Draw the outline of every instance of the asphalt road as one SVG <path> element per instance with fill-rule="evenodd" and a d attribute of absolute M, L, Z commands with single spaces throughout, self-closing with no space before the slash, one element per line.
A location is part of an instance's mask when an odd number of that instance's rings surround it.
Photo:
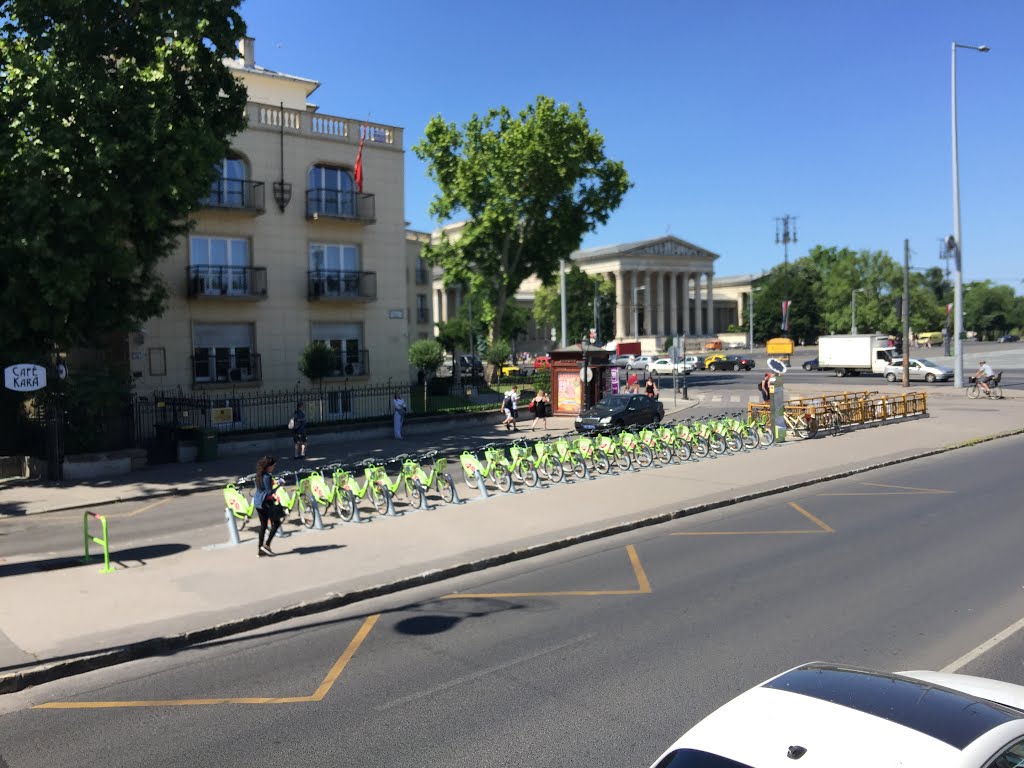
<path fill-rule="evenodd" d="M 104 765 L 190 766 L 504 766 L 647 766 L 679 733 L 737 693 L 790 666 L 817 658 L 886 669 L 945 668 L 1024 616 L 1024 592 L 1019 571 L 1019 457 L 1024 439 L 1015 437 L 660 525 L 155 659 L 115 667 L 1 698 L 0 755 L 10 768 Z M 962 665 L 960 672 L 987 674 L 1024 685 L 1023 639 L 1016 635 Z M 32 705 L 70 702 L 81 708 L 28 709 Z M 260 703 L 222 703 L 217 697 L 252 697 Z"/>

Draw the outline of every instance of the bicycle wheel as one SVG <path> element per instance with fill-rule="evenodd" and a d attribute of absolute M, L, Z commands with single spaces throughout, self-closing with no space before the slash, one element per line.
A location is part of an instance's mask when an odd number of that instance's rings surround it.
<path fill-rule="evenodd" d="M 533 462 L 528 459 L 523 459 L 520 469 L 521 480 L 529 487 L 536 487 L 538 483 L 539 479 L 538 471 Z"/>
<path fill-rule="evenodd" d="M 771 427 L 765 426 L 761 426 L 758 430 L 758 439 L 762 447 L 767 447 L 775 443 L 775 432 Z"/>
<path fill-rule="evenodd" d="M 567 456 L 562 462 L 564 470 L 566 469 L 573 474 L 576 478 L 581 479 L 585 477 L 587 473 L 587 470 L 583 460 L 577 456 Z"/>
<path fill-rule="evenodd" d="M 405 485 L 409 501 L 413 508 L 420 508 L 424 506 L 425 496 L 425 492 L 420 482 L 414 478 L 406 481 Z"/>
<path fill-rule="evenodd" d="M 543 471 L 549 481 L 553 483 L 559 483 L 563 481 L 565 473 L 562 464 L 551 456 L 546 456 L 540 464 L 544 467 Z"/>
<path fill-rule="evenodd" d="M 355 510 L 357 502 L 353 493 L 348 490 L 343 490 L 335 502 L 335 511 L 339 518 L 346 522 L 351 521 L 355 515 Z"/>
<path fill-rule="evenodd" d="M 306 493 L 299 495 L 298 503 L 300 511 L 300 519 L 302 524 L 307 528 L 312 528 L 315 522 L 317 501 L 311 494 Z"/>
<path fill-rule="evenodd" d="M 722 437 L 716 434 L 709 439 L 709 447 L 712 454 L 719 455 L 724 454 L 727 448 L 726 444 Z"/>
<path fill-rule="evenodd" d="M 660 443 L 653 449 L 660 464 L 671 464 L 673 452 L 668 446 L 663 443 Z"/>
<path fill-rule="evenodd" d="M 615 451 L 613 457 L 617 468 L 623 471 L 629 471 L 632 467 L 632 458 L 629 452 L 628 452 L 620 448 Z"/>
<path fill-rule="evenodd" d="M 649 467 L 653 464 L 654 456 L 649 446 L 642 444 L 638 444 L 634 449 L 634 458 L 639 467 L 645 468 Z"/>
<path fill-rule="evenodd" d="M 737 433 L 731 430 L 726 432 L 724 439 L 725 445 L 727 450 L 733 453 L 738 452 L 742 449 L 743 445 L 741 440 Z"/>
<path fill-rule="evenodd" d="M 814 438 L 816 436 L 819 429 L 819 422 L 817 417 L 811 417 L 806 423 L 805 433 L 808 439 Z"/>
<path fill-rule="evenodd" d="M 681 462 L 688 461 L 692 455 L 692 450 L 689 444 L 682 439 L 678 439 L 674 445 L 675 453 Z"/>
<path fill-rule="evenodd" d="M 465 482 L 469 488 L 474 489 L 478 488 L 478 480 L 476 472 L 470 473 L 466 473 L 464 469 L 464 478 Z"/>
<path fill-rule="evenodd" d="M 503 492 L 507 492 L 511 490 L 513 482 L 512 476 L 507 467 L 500 465 L 496 465 L 494 472 L 494 476 L 495 482 L 499 490 Z"/>
<path fill-rule="evenodd" d="M 1003 399 L 1003 395 L 1001 386 L 990 386 L 991 396 L 996 399 Z"/>
<path fill-rule="evenodd" d="M 759 443 L 759 438 L 754 429 L 748 426 L 743 429 L 741 433 L 742 442 L 745 449 L 750 450 L 758 447 Z"/>
<path fill-rule="evenodd" d="M 968 398 L 972 399 L 976 399 L 980 396 L 981 392 L 979 385 L 973 384 L 967 387 L 966 393 Z"/>
<path fill-rule="evenodd" d="M 693 439 L 693 446 L 692 446 L 694 454 L 699 458 L 704 458 L 708 456 L 710 451 L 709 445 L 706 439 L 700 436 L 695 436 Z"/>
<path fill-rule="evenodd" d="M 595 449 L 593 455 L 593 461 L 595 470 L 602 474 L 609 474 L 611 467 L 611 463 L 607 454 L 603 450 Z"/>
<path fill-rule="evenodd" d="M 247 524 L 255 512 L 251 512 L 253 513 L 242 515 L 234 515 L 236 518 L 236 524 L 239 531 L 244 530 Z"/>
<path fill-rule="evenodd" d="M 452 503 L 455 495 L 454 483 L 450 476 L 446 474 L 440 474 L 437 478 L 437 487 L 441 497 L 445 503 Z"/>

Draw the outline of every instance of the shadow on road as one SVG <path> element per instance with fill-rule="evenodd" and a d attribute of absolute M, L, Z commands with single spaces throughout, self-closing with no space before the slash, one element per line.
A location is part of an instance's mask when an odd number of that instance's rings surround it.
<path fill-rule="evenodd" d="M 102 553 L 92 552 L 88 563 L 83 562 L 82 557 L 61 557 L 10 563 L 0 563 L 0 577 L 15 576 L 77 567 L 94 568 L 103 564 Z M 123 568 L 135 567 L 139 564 L 143 565 L 149 560 L 181 553 L 191 548 L 188 544 L 170 543 L 143 546 L 115 551 L 110 554 L 111 563 L 116 564 Z"/>

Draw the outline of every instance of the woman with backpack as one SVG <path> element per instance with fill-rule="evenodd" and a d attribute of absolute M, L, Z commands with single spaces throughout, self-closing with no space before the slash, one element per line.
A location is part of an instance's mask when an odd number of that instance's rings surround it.
<path fill-rule="evenodd" d="M 259 556 L 276 556 L 271 547 L 271 543 L 285 516 L 284 511 L 274 496 L 274 487 L 275 483 L 273 472 L 276 466 L 276 457 L 265 455 L 258 460 L 256 467 L 254 505 L 260 519 L 260 529 L 258 539 L 258 548 Z M 269 536 L 265 536 L 269 527 Z"/>

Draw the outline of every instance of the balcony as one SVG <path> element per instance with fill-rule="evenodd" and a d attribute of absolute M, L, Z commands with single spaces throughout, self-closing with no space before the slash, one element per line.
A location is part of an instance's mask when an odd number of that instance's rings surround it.
<path fill-rule="evenodd" d="M 215 354 L 191 356 L 193 385 L 256 383 L 262 382 L 261 356 L 244 350 L 235 350 L 231 353 Z"/>
<path fill-rule="evenodd" d="M 354 192 L 344 192 L 332 189 L 317 188 L 306 190 L 306 214 L 308 219 L 317 219 L 322 217 L 355 221 L 367 224 L 375 223 L 375 198 L 373 194 Z"/>
<path fill-rule="evenodd" d="M 365 376 L 369 375 L 368 357 L 368 350 L 354 350 L 341 352 L 337 368 L 331 372 L 330 377 L 335 378 L 355 376 Z"/>
<path fill-rule="evenodd" d="M 266 268 L 258 267 L 192 266 L 186 268 L 188 298 L 213 297 L 235 299 L 262 299 L 267 297 L 267 281 Z"/>
<path fill-rule="evenodd" d="M 241 179 L 219 179 L 212 184 L 209 194 L 200 200 L 200 205 L 204 207 L 242 211 L 253 214 L 261 214 L 265 212 L 265 187 L 264 182 L 252 181 Z"/>
<path fill-rule="evenodd" d="M 308 296 L 310 300 L 343 300 L 372 301 L 377 299 L 376 272 L 370 272 L 327 270 L 314 270 L 308 272 Z"/>

